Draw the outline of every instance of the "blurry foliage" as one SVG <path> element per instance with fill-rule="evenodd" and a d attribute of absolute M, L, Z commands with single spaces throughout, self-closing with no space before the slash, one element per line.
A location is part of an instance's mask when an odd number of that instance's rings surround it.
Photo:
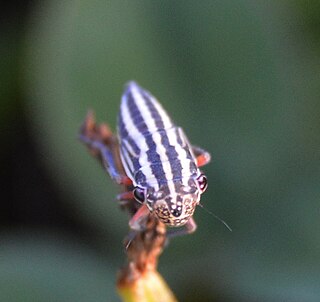
<path fill-rule="evenodd" d="M 23 239 L 17 234 L 3 240 L 0 249 L 1 257 L 0 288 L 0 300 L 10 302 L 22 301 L 26 302 L 59 301 L 116 301 L 116 295 L 113 282 L 115 268 L 109 263 L 83 247 L 74 245 L 70 243 L 70 238 L 58 239 L 53 236 L 39 237 L 36 242 L 30 235 Z"/>
<path fill-rule="evenodd" d="M 299 1 L 295 1 L 296 7 L 296 11 L 297 17 L 300 17 L 302 22 L 301 23 L 302 26 L 306 35 L 308 35 L 313 38 L 316 43 L 316 46 L 319 51 L 320 45 L 320 2 L 316 0 L 297 0 Z"/>
<path fill-rule="evenodd" d="M 128 1 L 124 2 L 114 1 L 43 1 L 30 15 L 24 46 L 19 52 L 20 71 L 24 81 L 23 91 L 30 99 L 25 105 L 39 151 L 39 159 L 46 167 L 48 173 L 66 196 L 66 202 L 75 209 L 74 216 L 96 227 L 108 239 L 97 242 L 106 251 L 103 263 L 93 254 L 88 255 L 83 247 L 71 247 L 66 258 L 63 243 L 60 250 L 40 250 L 47 258 L 33 256 L 39 243 L 34 239 L 28 243 L 25 254 L 18 254 L 21 247 L 13 244 L 0 260 L 2 275 L 0 287 L 17 294 L 15 301 L 28 301 L 18 296 L 14 282 L 27 282 L 28 276 L 48 280 L 45 295 L 55 295 L 59 286 L 55 283 L 60 277 L 66 278 L 66 287 L 81 289 L 89 277 L 92 281 L 88 290 L 97 294 L 84 300 L 100 301 L 101 279 L 106 278 L 106 292 L 113 281 L 116 265 L 122 262 L 121 241 L 127 230 L 127 218 L 113 201 L 117 189 L 76 138 L 78 128 L 88 108 L 95 110 L 99 119 L 108 122 L 114 129 L 123 85 L 132 78 L 157 96 L 176 122 L 185 129 L 192 142 L 211 151 L 214 160 L 205 170 L 209 178 L 209 189 L 203 197 L 202 203 L 229 223 L 235 232 L 231 233 L 200 208 L 194 213 L 199 227 L 195 235 L 173 240 L 161 258 L 160 269 L 181 301 L 319 301 L 320 247 L 319 186 L 320 114 L 319 89 L 319 28 L 320 18 L 319 1 L 269 2 L 233 1 Z M 77 257 L 69 266 L 64 266 L 74 253 L 87 255 L 90 267 L 86 276 L 86 260 Z M 16 67 L 6 60 L 2 77 L 10 78 Z M 4 103 L 11 104 L 8 86 L 1 86 L 0 93 Z M 42 266 L 40 275 L 30 269 L 30 264 Z M 52 265 L 56 271 L 55 280 L 44 279 L 52 274 Z M 18 272 L 9 265 L 16 261 L 20 263 Z M 81 270 L 79 278 L 71 282 L 77 269 Z M 7 106 L 1 106 L 1 116 L 5 115 Z M 58 301 L 80 300 L 76 298 L 62 298 Z M 2 41 L 1 52 L 9 45 Z M 1 244 L 6 249 L 7 240 Z M 30 255 L 33 262 L 26 261 Z M 106 263 L 113 263 L 110 269 Z"/>

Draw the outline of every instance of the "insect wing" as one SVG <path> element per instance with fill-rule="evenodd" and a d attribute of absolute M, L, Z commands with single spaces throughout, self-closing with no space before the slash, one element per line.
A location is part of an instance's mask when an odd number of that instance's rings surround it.
<path fill-rule="evenodd" d="M 120 154 L 123 166 L 128 177 L 133 180 L 134 178 L 135 173 L 140 169 L 139 157 L 139 153 L 136 153 L 134 149 L 131 146 L 128 140 L 128 139 L 123 138 L 120 142 Z"/>

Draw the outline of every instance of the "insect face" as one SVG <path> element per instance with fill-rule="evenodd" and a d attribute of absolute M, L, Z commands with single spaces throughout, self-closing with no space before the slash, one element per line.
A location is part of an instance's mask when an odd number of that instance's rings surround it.
<path fill-rule="evenodd" d="M 177 195 L 179 196 L 173 196 L 171 200 L 166 201 L 161 200 L 156 202 L 154 206 L 154 211 L 160 221 L 170 226 L 181 226 L 185 224 L 192 216 L 194 212 L 195 208 L 198 203 L 198 194 L 189 194 L 183 196 Z"/>
<path fill-rule="evenodd" d="M 171 181 L 161 186 L 159 190 L 155 191 L 152 187 L 147 190 L 137 187 L 135 189 L 135 198 L 140 202 L 143 200 L 139 193 L 144 192 L 145 201 L 151 213 L 153 211 L 160 221 L 170 226 L 183 226 L 192 216 L 197 205 L 199 204 L 200 196 L 204 191 L 206 187 L 206 179 L 204 175 L 201 175 L 195 179 L 194 178 Z"/>

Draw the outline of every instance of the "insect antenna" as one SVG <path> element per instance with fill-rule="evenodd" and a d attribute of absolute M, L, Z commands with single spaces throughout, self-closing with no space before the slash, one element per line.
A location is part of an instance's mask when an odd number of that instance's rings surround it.
<path fill-rule="evenodd" d="M 198 205 L 203 209 L 209 214 L 211 215 L 219 221 L 231 232 L 232 232 L 232 230 L 230 226 L 222 219 L 210 211 L 206 208 L 200 203 Z"/>

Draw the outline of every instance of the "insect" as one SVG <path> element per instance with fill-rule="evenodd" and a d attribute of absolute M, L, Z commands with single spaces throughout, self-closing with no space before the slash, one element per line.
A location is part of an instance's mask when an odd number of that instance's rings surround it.
<path fill-rule="evenodd" d="M 117 169 L 110 150 L 98 142 L 89 141 L 86 137 L 80 138 L 87 144 L 91 144 L 101 152 L 104 163 L 112 178 L 121 184 L 133 185 L 133 190 L 120 194 L 120 199 L 133 199 L 142 204 L 128 224 L 134 230 L 142 230 L 143 222 L 150 213 L 154 214 L 160 221 L 169 226 L 178 227 L 184 227 L 172 231 L 172 235 L 178 235 L 195 232 L 196 224 L 192 216 L 196 207 L 200 202 L 200 197 L 207 187 L 207 178 L 198 168 L 210 162 L 210 154 L 199 147 L 192 146 L 181 128 L 175 125 L 156 98 L 133 81 L 128 83 L 122 96 L 117 128 L 120 157 L 126 175 L 122 175 Z"/>

